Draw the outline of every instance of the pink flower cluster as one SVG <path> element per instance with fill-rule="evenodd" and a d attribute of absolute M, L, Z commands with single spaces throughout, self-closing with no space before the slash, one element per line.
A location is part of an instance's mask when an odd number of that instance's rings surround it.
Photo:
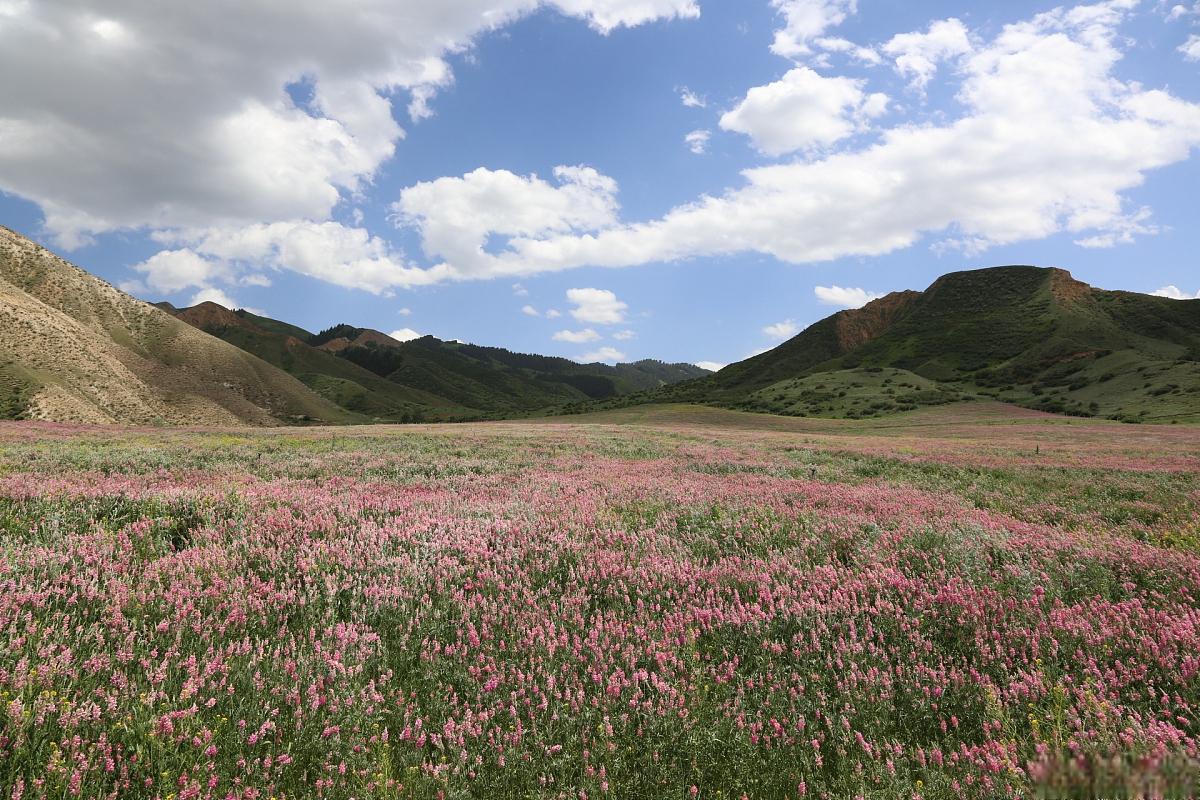
<path fill-rule="evenodd" d="M 474 427 L 456 445 L 443 433 L 366 437 L 350 442 L 358 478 L 345 474 L 343 450 L 322 453 L 267 435 L 241 469 L 15 471 L 0 479 L 0 797 L 210 798 L 326 797 L 1025 797 L 1039 789 L 1050 794 L 1180 796 L 1195 792 L 1200 753 L 1200 557 L 1100 530 L 1076 531 L 974 509 L 959 499 L 881 483 L 839 484 L 755 471 L 715 471 L 713 463 L 775 463 L 779 455 L 677 442 L 667 455 L 638 453 L 636 434 L 609 429 L 613 445 L 597 448 L 591 434 L 565 427 L 514 430 Z"/>

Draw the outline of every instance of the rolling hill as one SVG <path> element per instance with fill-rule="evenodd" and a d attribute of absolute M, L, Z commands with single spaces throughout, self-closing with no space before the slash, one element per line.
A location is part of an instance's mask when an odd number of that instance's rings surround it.
<path fill-rule="evenodd" d="M 0 417 L 104 423 L 237 425 L 433 421 L 501 418 L 659 402 L 686 402 L 794 416 L 865 418 L 964 400 L 998 400 L 1044 411 L 1136 421 L 1200 420 L 1200 300 L 1184 301 L 1092 288 L 1060 269 L 1014 266 L 950 273 L 923 291 L 902 291 L 820 320 L 781 346 L 712 374 L 696 366 L 647 360 L 624 365 L 589 364 L 428 337 L 401 342 L 375 330 L 340 324 L 315 334 L 293 324 L 207 302 L 188 308 L 141 303 L 8 229 L 0 226 Z"/>
<path fill-rule="evenodd" d="M 1133 293 L 1095 289 L 1060 269 L 1014 266 L 949 273 L 924 290 L 893 293 L 859 309 L 840 312 L 818 322 L 775 349 L 730 366 L 712 376 L 661 390 L 638 400 L 700 402 L 740 409 L 801 416 L 868 417 L 972 398 L 989 398 L 1052 412 L 1135 421 L 1184 419 L 1200 415 L 1200 300 L 1179 301 Z"/>
<path fill-rule="evenodd" d="M 134 299 L 7 228 L 0 226 L 0 418 L 27 418 L 89 423 L 228 425 L 272 425 L 303 422 L 341 423 L 361 419 L 317 395 L 297 380 L 251 354 L 204 333 L 147 304 Z"/>
<path fill-rule="evenodd" d="M 291 374 L 319 394 L 348 411 L 381 421 L 448 420 L 495 418 L 526 414 L 550 408 L 578 409 L 588 402 L 643 392 L 711 373 L 689 364 L 671 364 L 650 360 L 626 364 L 579 364 L 568 359 L 516 353 L 504 349 L 442 340 L 429 336 L 402 343 L 376 330 L 341 324 L 315 334 L 294 325 L 209 303 L 181 309 L 163 303 L 159 306 L 177 318 L 249 352 Z"/>

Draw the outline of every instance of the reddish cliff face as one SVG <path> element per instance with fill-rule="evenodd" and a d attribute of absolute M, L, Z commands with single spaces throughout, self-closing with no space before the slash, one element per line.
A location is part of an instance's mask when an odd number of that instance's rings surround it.
<path fill-rule="evenodd" d="M 320 349 L 333 353 L 337 353 L 351 347 L 361 347 L 371 345 L 379 347 L 396 348 L 402 344 L 398 341 L 378 331 L 365 329 L 354 340 L 344 337 L 335 338 L 318 346 Z"/>
<path fill-rule="evenodd" d="M 1056 268 L 1051 271 L 1051 292 L 1056 301 L 1067 303 L 1071 303 L 1090 296 L 1094 289 L 1087 284 L 1077 280 L 1066 270 Z"/>
<path fill-rule="evenodd" d="M 345 337 L 340 337 L 328 341 L 318 345 L 318 349 L 333 353 L 341 352 L 352 345 L 351 340 Z"/>
<path fill-rule="evenodd" d="M 883 333 L 901 317 L 909 311 L 917 299 L 921 296 L 921 292 L 908 290 L 889 294 L 882 298 L 871 302 L 859 309 L 846 311 L 838 315 L 836 326 L 838 345 L 844 353 L 870 341 Z"/>
<path fill-rule="evenodd" d="M 378 331 L 370 329 L 366 329 L 352 342 L 356 346 L 365 346 L 371 344 L 381 347 L 398 347 L 400 342 Z"/>
<path fill-rule="evenodd" d="M 218 304 L 211 302 L 204 302 L 183 310 L 177 310 L 172 312 L 177 318 L 201 330 L 208 330 L 220 327 L 242 327 L 257 330 L 256 326 L 248 322 L 232 311 Z"/>

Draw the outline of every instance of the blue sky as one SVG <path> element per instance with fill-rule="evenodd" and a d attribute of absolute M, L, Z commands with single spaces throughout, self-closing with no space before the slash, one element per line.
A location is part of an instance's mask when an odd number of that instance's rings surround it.
<path fill-rule="evenodd" d="M 346 3 L 334 14 L 314 0 L 299 0 L 286 18 L 267 0 L 167 14 L 131 0 L 116 0 L 99 15 L 88 2 L 0 0 L 0 73 L 24 77 L 0 88 L 0 220 L 148 301 L 218 298 L 317 330 L 341 321 L 577 358 L 730 363 L 762 349 L 830 313 L 888 291 L 923 287 L 948 270 L 1012 263 L 1064 266 L 1095 286 L 1192 296 L 1200 290 L 1194 187 L 1200 185 L 1200 3 L 1121 0 L 1064 7 L 1042 2 L 885 2 L 881 0 L 555 0 L 461 0 Z"/>

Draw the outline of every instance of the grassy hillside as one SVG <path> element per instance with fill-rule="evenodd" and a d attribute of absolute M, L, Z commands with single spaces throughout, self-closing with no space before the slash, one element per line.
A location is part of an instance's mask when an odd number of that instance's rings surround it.
<path fill-rule="evenodd" d="M 952 273 L 940 278 L 924 292 L 900 292 L 820 321 L 776 349 L 731 366 L 709 378 L 689 382 L 640 398 L 707 403 L 787 415 L 870 417 L 961 399 L 990 398 L 1051 412 L 1132 421 L 1200 420 L 1200 300 L 1178 301 L 1127 292 L 1102 291 L 1075 280 L 1064 270 L 1017 266 Z"/>
<path fill-rule="evenodd" d="M 95 423 L 266 425 L 311 421 L 338 423 L 361 419 L 308 390 L 303 384 L 250 354 L 188 326 L 163 311 L 130 297 L 9 229 L 0 227 L 0 388 L 1 416 Z"/>
<path fill-rule="evenodd" d="M 348 411 L 372 420 L 395 421 L 459 417 L 470 414 L 469 410 L 454 402 L 414 387 L 390 381 L 337 354 L 308 344 L 316 336 L 298 327 L 240 310 L 234 312 L 212 302 L 174 311 L 178 318 L 208 333 L 257 356 L 295 377 L 324 398 Z"/>
<path fill-rule="evenodd" d="M 579 364 L 568 359 L 516 353 L 503 349 L 440 340 L 429 336 L 403 344 L 378 331 L 340 324 L 314 334 L 296 326 L 243 311 L 231 311 L 211 302 L 185 309 L 169 308 L 178 318 L 251 353 L 288 372 L 322 396 L 345 409 L 377 421 L 418 421 L 472 419 L 521 415 L 553 407 L 569 407 L 591 401 L 646 391 L 710 373 L 692 365 L 645 361 L 621 365 Z"/>

